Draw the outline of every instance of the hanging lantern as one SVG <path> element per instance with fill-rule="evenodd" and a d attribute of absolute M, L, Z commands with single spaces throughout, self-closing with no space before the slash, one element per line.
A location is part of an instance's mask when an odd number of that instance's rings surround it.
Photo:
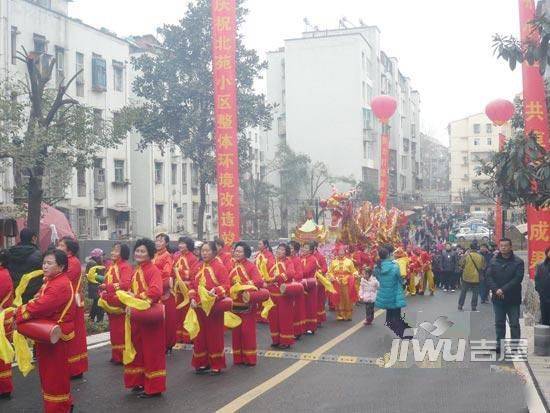
<path fill-rule="evenodd" d="M 515 107 L 510 101 L 502 99 L 498 99 L 491 102 L 487 105 L 485 110 L 486 114 L 491 121 L 497 126 L 501 126 L 508 122 L 511 119 L 515 112 Z"/>
<path fill-rule="evenodd" d="M 374 98 L 371 102 L 371 107 L 375 116 L 383 123 L 386 125 L 395 112 L 397 108 L 397 103 L 396 99 L 391 96 L 387 95 L 382 95 Z"/>

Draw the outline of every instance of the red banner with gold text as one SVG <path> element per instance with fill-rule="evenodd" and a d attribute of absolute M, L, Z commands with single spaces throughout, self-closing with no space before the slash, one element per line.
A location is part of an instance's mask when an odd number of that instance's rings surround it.
<path fill-rule="evenodd" d="M 237 104 L 236 69 L 236 0 L 212 0 L 212 53 L 215 109 L 214 113 L 215 119 L 216 164 L 218 201 L 218 221 L 219 235 L 228 245 L 240 239 L 240 210 L 239 187 L 238 144 L 237 137 L 238 127 Z"/>
<path fill-rule="evenodd" d="M 550 151 L 550 146 L 548 134 L 548 118 L 543 77 L 540 75 L 538 62 L 531 66 L 526 60 L 522 65 L 525 133 L 535 132 L 540 144 Z M 533 278 L 536 264 L 544 259 L 544 250 L 550 241 L 550 209 L 538 211 L 531 207 L 527 207 L 528 228 L 529 270 L 531 278 Z M 521 40 L 524 45 L 531 40 L 539 44 L 540 38 L 538 33 L 529 22 L 535 18 L 535 7 L 534 0 L 519 0 Z"/>
<path fill-rule="evenodd" d="M 387 202 L 389 179 L 389 144 L 390 139 L 388 133 L 383 133 L 381 137 L 381 153 L 380 176 L 380 206 L 386 207 Z"/>

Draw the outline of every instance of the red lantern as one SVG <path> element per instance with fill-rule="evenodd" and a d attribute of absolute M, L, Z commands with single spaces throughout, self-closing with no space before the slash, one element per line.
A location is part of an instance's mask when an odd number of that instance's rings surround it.
<path fill-rule="evenodd" d="M 485 113 L 488 117 L 495 125 L 500 126 L 504 125 L 506 123 L 511 119 L 515 112 L 515 108 L 513 104 L 509 101 L 502 99 L 498 99 L 489 103 L 486 107 Z"/>
<path fill-rule="evenodd" d="M 393 116 L 397 108 L 397 101 L 392 96 L 384 95 L 374 97 L 371 103 L 371 107 L 376 117 L 383 123 L 388 123 L 389 119 Z"/>

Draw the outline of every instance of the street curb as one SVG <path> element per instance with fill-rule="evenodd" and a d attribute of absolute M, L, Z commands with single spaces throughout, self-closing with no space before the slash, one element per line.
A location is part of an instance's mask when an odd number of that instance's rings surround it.
<path fill-rule="evenodd" d="M 546 410 L 546 412 L 550 412 L 550 407 L 549 403 L 546 399 L 539 383 L 536 376 L 533 371 L 529 362 L 528 358 L 527 357 L 526 365 L 534 385 L 537 392 Z"/>

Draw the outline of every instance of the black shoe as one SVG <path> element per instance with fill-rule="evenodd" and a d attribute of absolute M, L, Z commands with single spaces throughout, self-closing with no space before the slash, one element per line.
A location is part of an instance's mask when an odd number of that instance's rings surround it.
<path fill-rule="evenodd" d="M 82 379 L 83 377 L 83 373 L 81 373 L 77 375 L 71 377 L 71 380 Z"/>
<path fill-rule="evenodd" d="M 133 387 L 131 391 L 135 393 L 138 393 L 143 392 L 144 388 L 143 386 L 137 386 Z"/>
<path fill-rule="evenodd" d="M 463 311 L 463 307 L 458 307 L 458 311 Z"/>
<path fill-rule="evenodd" d="M 279 348 L 283 350 L 289 349 L 290 347 L 290 345 L 279 345 Z"/>
<path fill-rule="evenodd" d="M 473 312 L 477 312 L 478 311 L 477 308 L 472 308 L 471 311 Z"/>
<path fill-rule="evenodd" d="M 272 343 L 271 346 L 273 348 L 278 348 L 279 346 L 280 345 L 276 343 Z"/>
<path fill-rule="evenodd" d="M 204 367 L 200 367 L 195 370 L 196 374 L 200 375 L 202 374 L 206 374 L 210 369 L 210 367 L 208 366 L 202 366 Z"/>
<path fill-rule="evenodd" d="M 146 394 L 148 393 L 140 393 L 138 396 L 138 398 L 143 399 L 148 399 L 153 398 L 160 397 L 162 393 Z"/>
<path fill-rule="evenodd" d="M 0 395 L 0 399 L 6 400 L 10 400 L 11 398 L 11 393 L 3 393 L 1 394 Z"/>
<path fill-rule="evenodd" d="M 209 374 L 211 375 L 209 376 L 216 376 L 221 375 L 222 371 L 220 370 L 211 370 Z"/>
<path fill-rule="evenodd" d="M 301 335 L 297 335 L 296 337 L 295 335 L 295 338 L 297 341 L 301 339 Z"/>

